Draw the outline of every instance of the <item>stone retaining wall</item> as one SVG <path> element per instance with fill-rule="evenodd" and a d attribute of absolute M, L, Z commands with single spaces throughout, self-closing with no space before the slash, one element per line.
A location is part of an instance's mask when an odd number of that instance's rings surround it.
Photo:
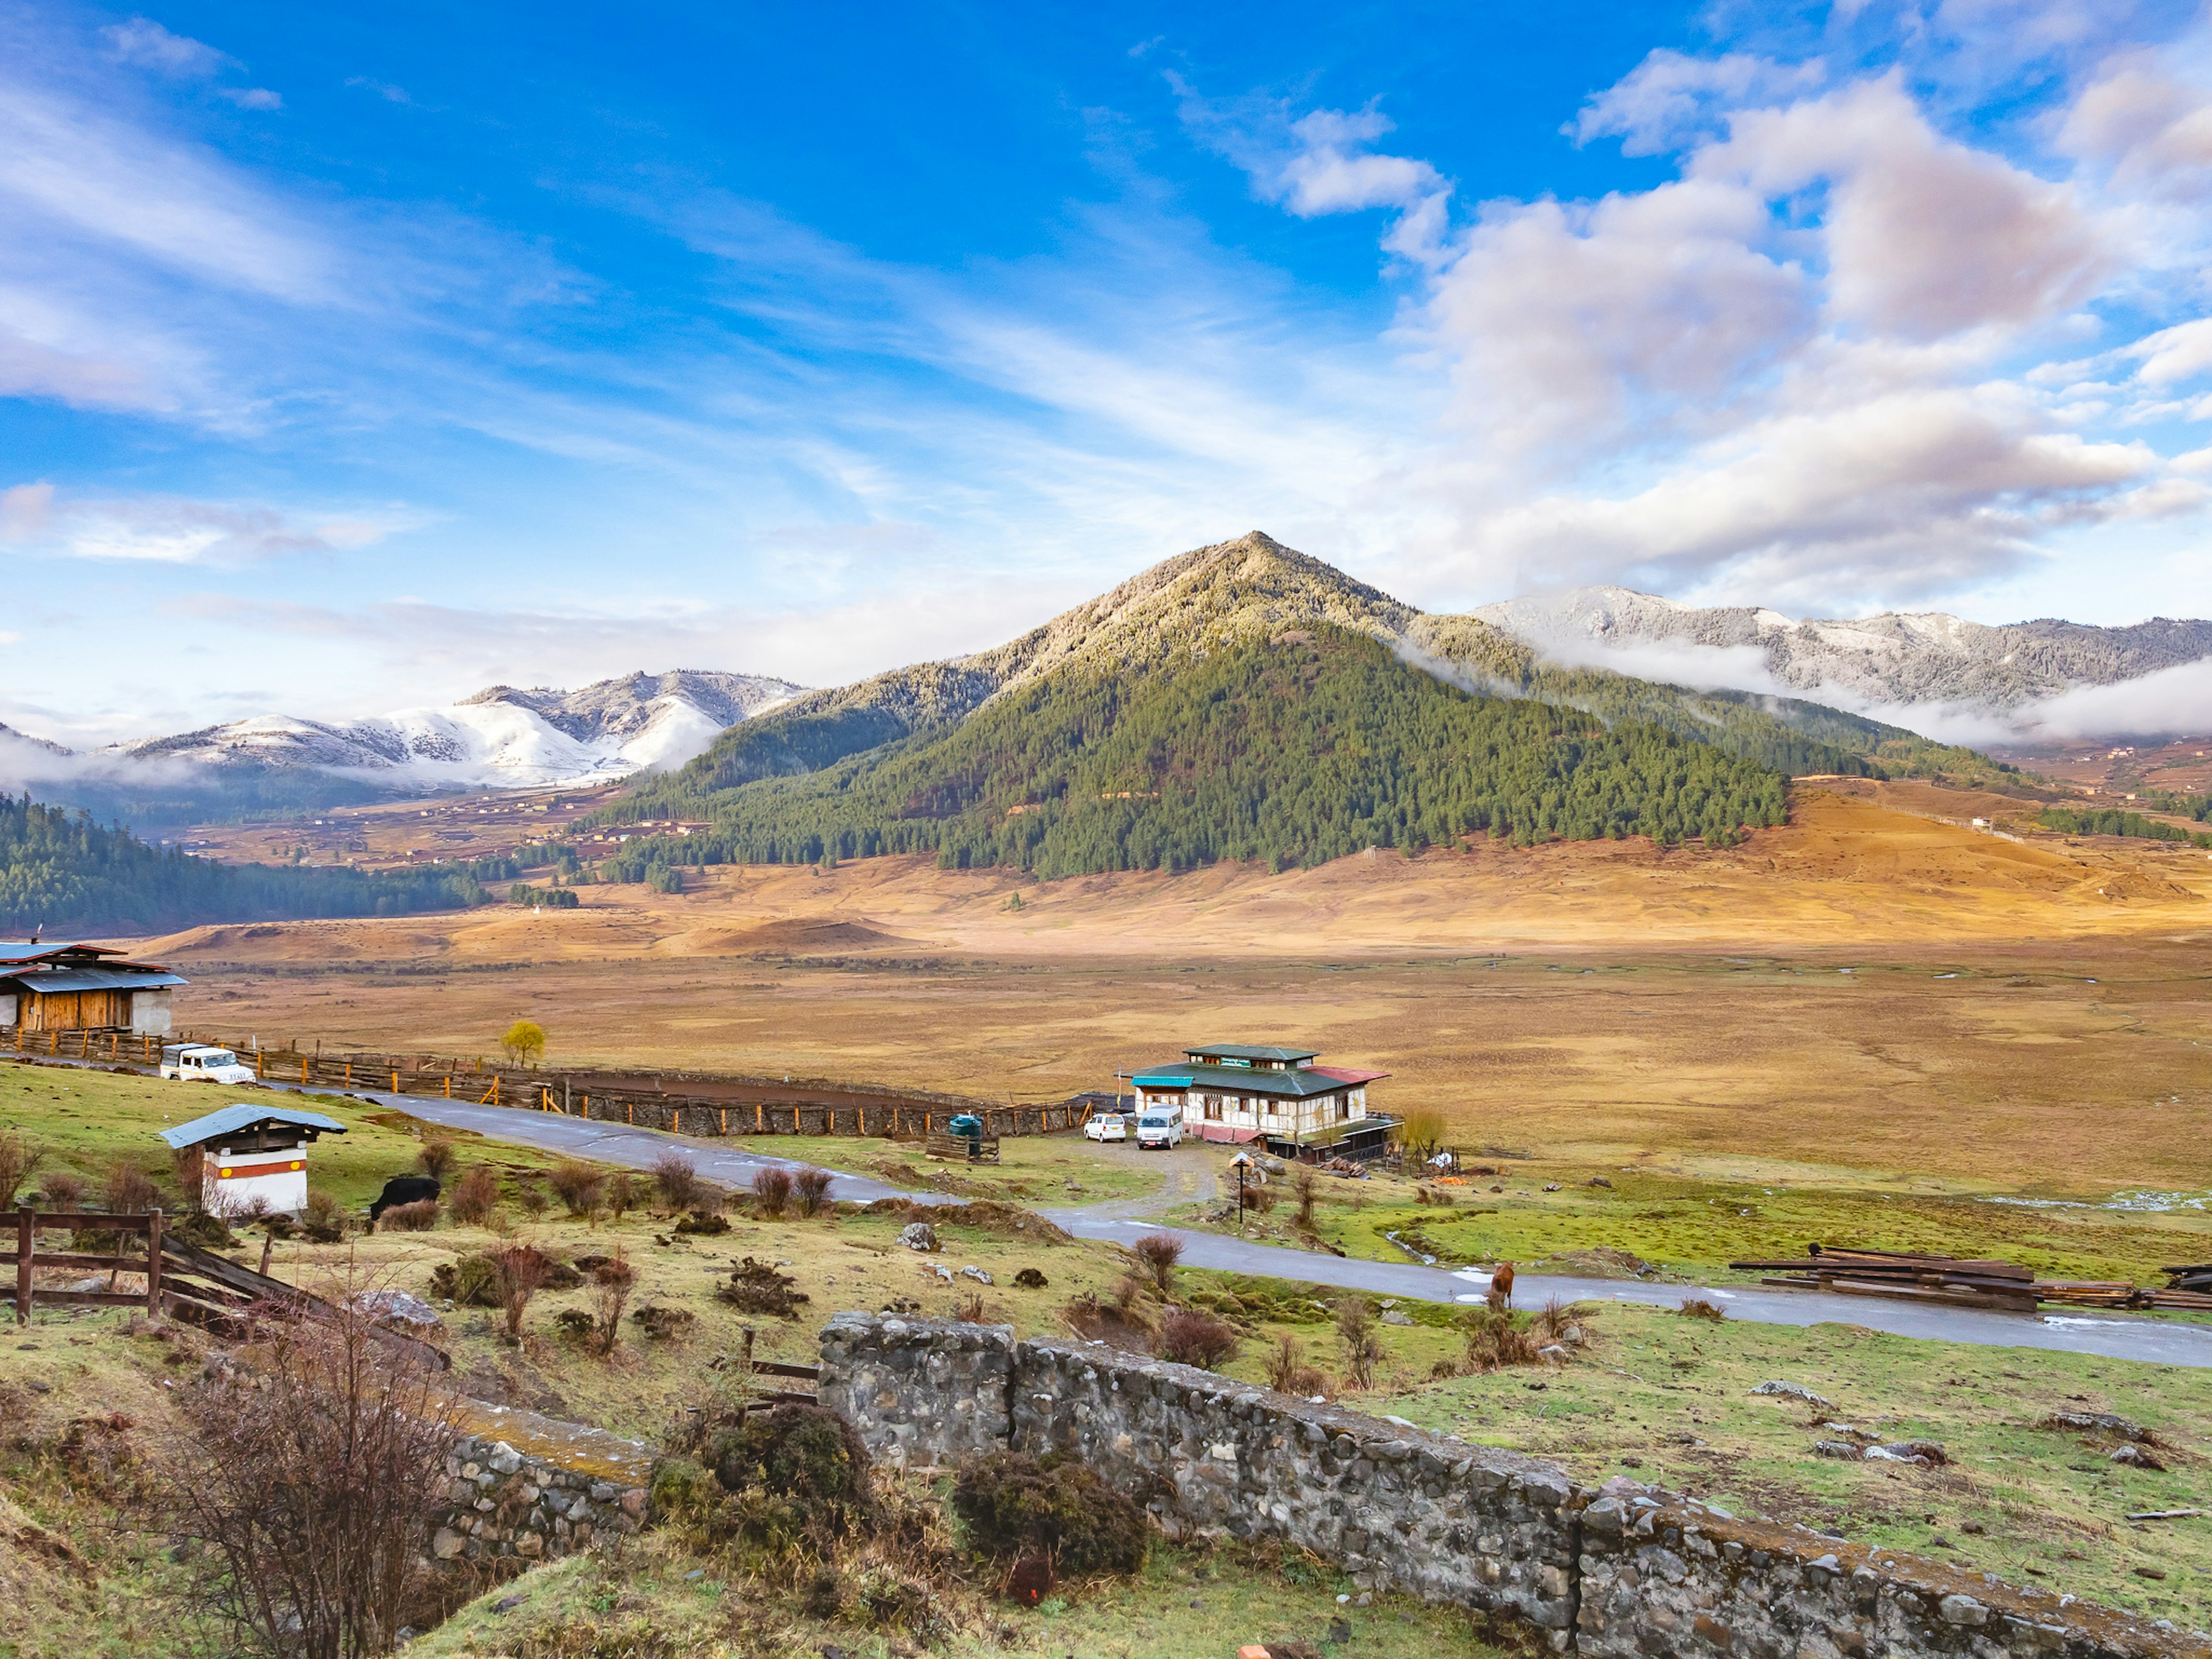
<path fill-rule="evenodd" d="M 487 1562 L 510 1557 L 526 1561 L 556 1558 L 582 1549 L 596 1537 L 635 1531 L 643 1523 L 653 1454 L 649 1449 L 593 1429 L 521 1412 L 481 1407 L 464 1418 L 464 1426 L 476 1430 L 458 1443 L 444 1465 L 445 1488 L 430 1540 L 430 1554 L 440 1561 Z"/>
<path fill-rule="evenodd" d="M 1343 1565 L 1360 1584 L 1516 1616 L 1544 1632 L 1553 1650 L 1626 1659 L 2147 1659 L 2151 1656 L 2212 1656 L 2207 1638 L 1917 1558 L 1853 1545 L 1802 1528 L 1744 1521 L 1675 1495 L 1616 1480 L 1600 1492 L 1577 1487 L 1559 1467 L 1091 1343 L 1015 1340 L 1011 1328 L 838 1314 L 822 1334 L 821 1401 L 850 1419 L 876 1455 L 905 1465 L 940 1465 L 992 1448 L 1075 1454 L 1144 1500 L 1170 1536 L 1275 1536 Z"/>

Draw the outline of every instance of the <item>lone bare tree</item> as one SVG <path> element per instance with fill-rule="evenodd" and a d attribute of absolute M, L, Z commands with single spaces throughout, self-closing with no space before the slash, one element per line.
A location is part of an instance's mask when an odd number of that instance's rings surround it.
<path fill-rule="evenodd" d="M 180 1396 L 184 1424 L 156 1452 L 156 1488 L 174 1532 L 199 1543 L 208 1605 L 229 1628 L 234 1651 L 283 1659 L 367 1659 L 392 1651 L 421 1566 L 426 1528 L 443 1486 L 442 1461 L 458 1437 L 451 1403 L 416 1353 L 381 1340 L 369 1312 L 349 1306 L 361 1286 L 349 1273 L 328 1308 L 264 1310 L 251 1366 L 234 1366 L 196 1384 Z"/>

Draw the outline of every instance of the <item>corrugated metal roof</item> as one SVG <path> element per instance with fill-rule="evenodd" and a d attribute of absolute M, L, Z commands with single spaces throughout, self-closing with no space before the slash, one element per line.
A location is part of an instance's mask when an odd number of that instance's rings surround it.
<path fill-rule="evenodd" d="M 1341 1091 L 1349 1086 L 1346 1081 L 1310 1068 L 1278 1070 L 1189 1065 L 1171 1065 L 1138 1073 L 1131 1079 L 1135 1086 L 1169 1089 L 1196 1087 L 1231 1093 L 1249 1093 L 1306 1098 Z"/>
<path fill-rule="evenodd" d="M 100 956 L 120 956 L 123 952 L 111 947 L 101 947 L 73 942 L 51 942 L 37 943 L 21 940 L 9 941 L 0 940 L 0 964 L 33 961 L 72 952 Z"/>
<path fill-rule="evenodd" d="M 71 968 L 27 971 L 4 976 L 9 982 L 40 995 L 76 992 L 125 989 L 147 989 L 188 984 L 185 977 L 162 969 L 137 971 L 105 967 L 80 969 Z"/>
<path fill-rule="evenodd" d="M 1389 1073 L 1345 1067 L 1316 1066 L 1307 1069 L 1314 1073 L 1334 1078 L 1340 1081 L 1352 1084 L 1363 1084 L 1388 1078 Z"/>
<path fill-rule="evenodd" d="M 1248 1060 L 1291 1062 L 1315 1058 L 1320 1051 L 1271 1047 L 1231 1044 L 1192 1045 L 1185 1050 L 1186 1056 L 1206 1055 L 1218 1055 Z"/>
<path fill-rule="evenodd" d="M 344 1133 L 347 1126 L 318 1114 L 239 1103 L 174 1127 L 160 1131 L 162 1139 L 173 1148 L 179 1150 L 267 1122 Z"/>

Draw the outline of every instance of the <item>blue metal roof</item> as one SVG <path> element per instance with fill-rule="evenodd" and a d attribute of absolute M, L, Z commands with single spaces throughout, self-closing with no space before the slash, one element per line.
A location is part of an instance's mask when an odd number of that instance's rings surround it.
<path fill-rule="evenodd" d="M 327 1132 L 345 1133 L 347 1126 L 316 1114 L 247 1103 L 237 1103 L 160 1133 L 163 1139 L 175 1150 L 198 1145 L 266 1122 L 272 1122 Z"/>
<path fill-rule="evenodd" d="M 0 963 L 26 962 L 74 951 L 105 955 L 121 955 L 120 951 L 110 948 L 88 945 L 70 941 L 52 942 L 35 942 L 25 940 L 0 940 Z"/>
<path fill-rule="evenodd" d="M 24 972 L 9 976 L 12 982 L 38 994 L 122 989 L 146 989 L 183 985 L 189 982 L 185 977 L 165 970 L 139 971 L 106 968 L 67 968 Z"/>

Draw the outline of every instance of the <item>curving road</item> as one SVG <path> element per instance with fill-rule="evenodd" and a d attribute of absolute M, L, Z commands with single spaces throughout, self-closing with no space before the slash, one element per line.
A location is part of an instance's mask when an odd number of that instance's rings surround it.
<path fill-rule="evenodd" d="M 1516 1274 L 1516 1298 L 1524 1307 L 1550 1301 L 1611 1300 L 1670 1306 L 1693 1291 L 1721 1304 L 1734 1319 L 1786 1328 L 1838 1322 L 1899 1335 L 1990 1346 L 2045 1349 L 2156 1364 L 2212 1368 L 2212 1328 L 2107 1314 L 2029 1315 L 1925 1307 L 1878 1298 L 1735 1287 L 1699 1287 Z M 1480 1271 L 1341 1258 L 1198 1231 L 1158 1228 L 1143 1213 L 1194 1196 L 1182 1192 L 1152 1200 L 1042 1209 L 1042 1212 L 1077 1237 L 1127 1243 L 1149 1231 L 1170 1231 L 1184 1243 L 1183 1262 L 1191 1266 L 1437 1302 L 1481 1302 L 1489 1283 Z M 673 1143 L 682 1146 L 707 1179 L 742 1189 L 763 1166 L 797 1170 L 802 1162 L 738 1151 L 724 1143 L 550 1114 L 454 1101 L 270 1084 L 287 1091 L 376 1100 L 419 1118 L 501 1139 L 645 1170 Z M 832 1196 L 861 1201 L 895 1195 L 932 1203 L 960 1201 L 939 1194 L 908 1193 L 867 1177 L 833 1170 Z"/>

